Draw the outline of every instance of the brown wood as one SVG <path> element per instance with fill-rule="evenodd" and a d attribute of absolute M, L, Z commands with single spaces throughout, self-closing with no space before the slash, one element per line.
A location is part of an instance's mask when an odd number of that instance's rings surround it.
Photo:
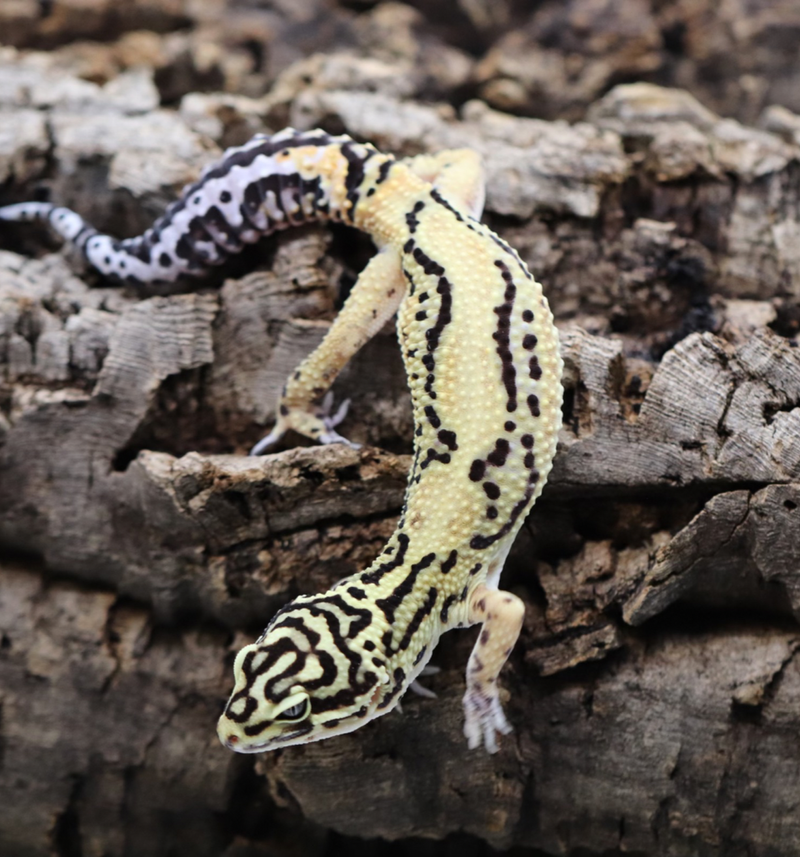
<path fill-rule="evenodd" d="M 409 464 L 411 415 L 393 329 L 388 325 L 336 382 L 336 397 L 353 399 L 343 433 L 365 448 L 299 446 L 252 460 L 244 453 L 267 429 L 286 373 L 321 340 L 349 280 L 372 251 L 360 236 L 318 225 L 279 235 L 258 247 L 222 281 L 171 294 L 111 289 L 64 257 L 41 231 L 3 226 L 0 243 L 0 853 L 16 855 L 221 855 L 379 853 L 384 846 L 346 838 L 408 840 L 391 853 L 486 854 L 484 843 L 520 854 L 795 855 L 800 851 L 800 581 L 800 118 L 783 108 L 767 111 L 758 130 L 718 116 L 684 92 L 643 84 L 612 89 L 574 126 L 503 114 L 472 100 L 460 110 L 422 102 L 424 72 L 443 100 L 463 85 L 475 61 L 439 41 L 448 71 L 437 66 L 433 44 L 412 36 L 418 12 L 388 4 L 356 17 L 338 10 L 362 52 L 300 59 L 262 95 L 195 94 L 176 112 L 160 110 L 151 73 L 118 70 L 126 50 L 147 58 L 178 88 L 177 43 L 143 36 L 82 51 L 65 47 L 37 65 L 9 52 L 0 56 L 0 170 L 6 202 L 24 198 L 45 182 L 56 198 L 122 235 L 137 232 L 223 146 L 264 126 L 327 124 L 401 153 L 469 145 L 484 153 L 488 174 L 487 219 L 526 259 L 551 298 L 562 333 L 567 396 L 559 452 L 549 485 L 512 550 L 503 582 L 527 603 L 526 626 L 503 677 L 513 732 L 496 757 L 468 751 L 460 729 L 463 674 L 474 631 L 448 634 L 433 659 L 443 670 L 426 681 L 439 699 L 407 698 L 399 710 L 349 736 L 256 758 L 233 756 L 218 744 L 213 727 L 230 687 L 232 657 L 288 598 L 325 588 L 371 561 L 396 523 Z M 511 80 L 512 52 L 504 66 L 493 53 L 479 71 L 483 97 L 524 112 L 536 75 Z M 488 33 L 522 13 L 511 1 L 484 20 L 471 3 L 440 34 Z M 646 32 L 631 63 L 641 72 L 654 49 Z M 46 37 L 14 18 L 19 44 Z M 229 81 L 236 63 L 219 56 L 220 76 Z M 589 78 L 566 101 L 585 102 Z M 124 13 L 137 22 L 142 4 L 130 3 Z"/>

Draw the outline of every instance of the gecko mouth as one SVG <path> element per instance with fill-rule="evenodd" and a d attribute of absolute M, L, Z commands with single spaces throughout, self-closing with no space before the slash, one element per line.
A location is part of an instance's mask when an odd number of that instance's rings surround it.
<path fill-rule="evenodd" d="M 220 739 L 224 746 L 233 751 L 244 754 L 251 753 L 256 753 L 271 749 L 275 749 L 288 743 L 294 743 L 298 739 L 310 732 L 313 727 L 309 723 L 307 725 L 288 733 L 257 743 L 250 743 L 242 744 L 239 736 L 231 734 L 224 738 L 220 735 Z"/>
<path fill-rule="evenodd" d="M 260 744 L 239 746 L 238 739 L 236 736 L 231 736 L 223 742 L 225 747 L 238 753 L 247 754 L 260 752 L 268 748 L 268 743 L 266 742 Z"/>

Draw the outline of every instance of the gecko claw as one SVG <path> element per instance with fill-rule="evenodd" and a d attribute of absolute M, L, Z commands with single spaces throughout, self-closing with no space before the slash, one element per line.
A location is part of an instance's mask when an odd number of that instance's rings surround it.
<path fill-rule="evenodd" d="M 438 699 L 438 694 L 423 685 L 416 679 L 410 683 L 409 690 L 424 698 L 434 699 Z"/>
<path fill-rule="evenodd" d="M 359 449 L 361 445 L 350 441 L 338 433 L 334 428 L 346 418 L 351 400 L 345 399 L 332 415 L 330 412 L 333 404 L 333 394 L 329 391 L 324 397 L 317 416 L 301 411 L 290 411 L 279 417 L 272 431 L 253 446 L 248 455 L 253 456 L 261 455 L 280 440 L 286 432 L 290 428 L 323 444 L 342 443 L 354 449 Z M 319 431 L 320 423 L 323 430 Z"/>
<path fill-rule="evenodd" d="M 499 699 L 496 695 L 488 696 L 476 693 L 474 689 L 467 691 L 463 700 L 465 713 L 464 734 L 467 739 L 468 749 L 477 749 L 483 743 L 487 752 L 491 754 L 497 753 L 499 749 L 495 733 L 506 734 L 513 732 L 513 728 L 506 718 Z"/>
<path fill-rule="evenodd" d="M 276 427 L 268 434 L 255 444 L 250 450 L 248 454 L 250 456 L 258 456 L 263 454 L 265 450 L 277 443 L 282 437 L 285 432 L 278 429 L 277 424 Z"/>
<path fill-rule="evenodd" d="M 334 430 L 345 418 L 348 412 L 351 400 L 347 399 L 343 400 L 335 412 L 330 414 L 333 404 L 333 391 L 328 391 L 323 400 L 321 410 L 321 420 L 326 430 L 317 437 L 321 444 L 342 443 L 354 449 L 359 449 L 361 444 L 350 441 Z"/>

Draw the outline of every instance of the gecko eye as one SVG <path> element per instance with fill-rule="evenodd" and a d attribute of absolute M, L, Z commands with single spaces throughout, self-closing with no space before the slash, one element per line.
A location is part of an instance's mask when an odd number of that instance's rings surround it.
<path fill-rule="evenodd" d="M 284 710 L 276 716 L 276 720 L 295 722 L 305 719 L 310 713 L 310 700 L 307 696 L 304 700 Z"/>

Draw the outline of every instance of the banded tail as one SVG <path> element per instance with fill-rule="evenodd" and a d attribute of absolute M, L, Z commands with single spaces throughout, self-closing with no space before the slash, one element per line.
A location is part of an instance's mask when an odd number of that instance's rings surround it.
<path fill-rule="evenodd" d="M 321 130 L 301 132 L 289 128 L 275 135 L 257 135 L 242 146 L 228 149 L 220 160 L 206 168 L 198 181 L 184 188 L 179 199 L 141 236 L 120 240 L 99 232 L 74 211 L 47 203 L 29 202 L 0 207 L 0 221 L 45 221 L 105 277 L 135 285 L 151 282 L 172 282 L 184 276 L 203 276 L 211 267 L 223 264 L 229 257 L 277 230 L 315 220 L 330 219 L 352 223 L 354 210 L 367 185 L 382 181 L 394 158 L 381 154 L 370 145 L 357 143 L 346 135 L 332 136 Z"/>

